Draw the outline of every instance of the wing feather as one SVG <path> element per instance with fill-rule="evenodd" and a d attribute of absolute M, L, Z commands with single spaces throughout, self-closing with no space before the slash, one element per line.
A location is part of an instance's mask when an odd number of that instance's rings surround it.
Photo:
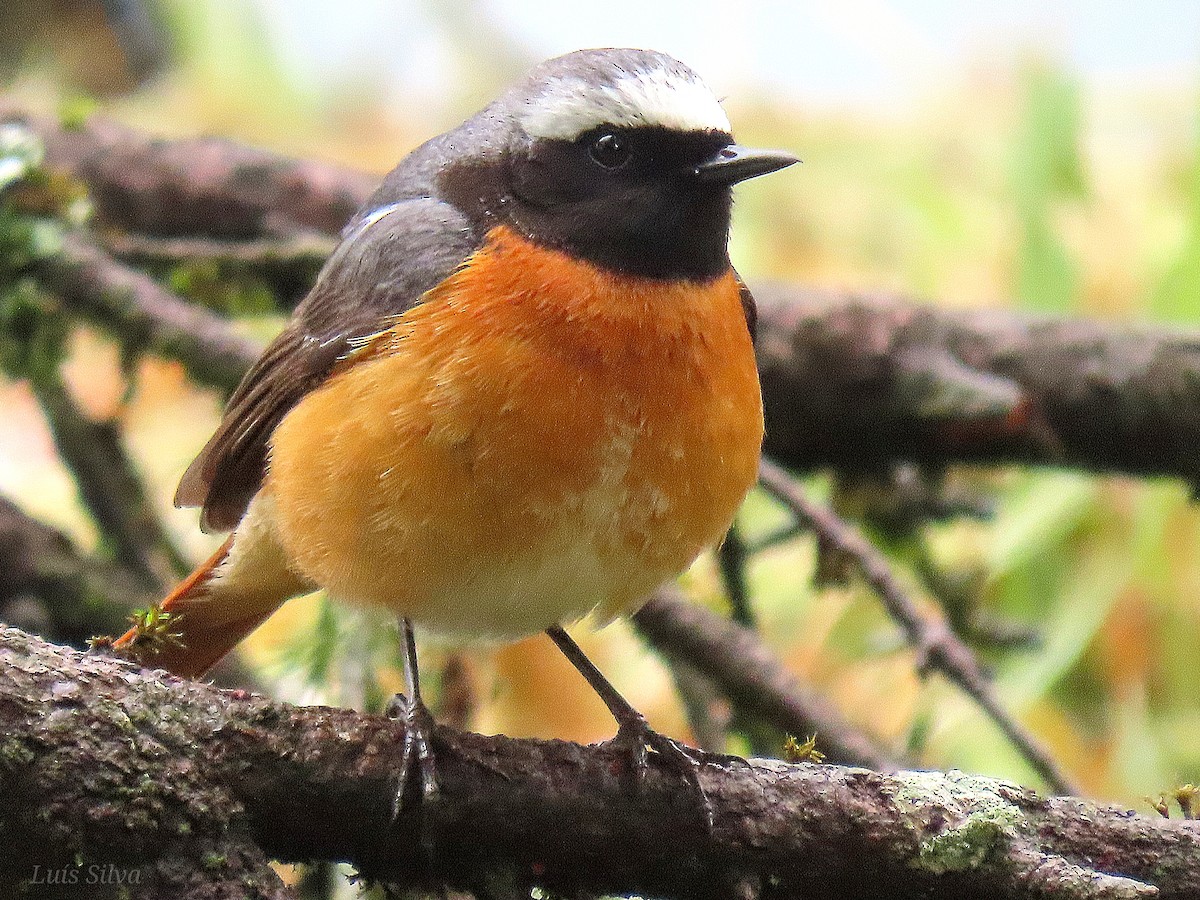
<path fill-rule="evenodd" d="M 175 497 L 176 506 L 202 506 L 201 525 L 208 532 L 235 528 L 264 478 L 273 430 L 298 401 L 328 378 L 336 363 L 351 351 L 355 343 L 386 328 L 452 272 L 477 248 L 479 240 L 465 218 L 451 205 L 425 196 L 390 203 L 359 215 L 323 269 L 313 289 L 296 310 L 290 322 L 249 371 L 231 397 L 219 427 L 184 474 Z"/>

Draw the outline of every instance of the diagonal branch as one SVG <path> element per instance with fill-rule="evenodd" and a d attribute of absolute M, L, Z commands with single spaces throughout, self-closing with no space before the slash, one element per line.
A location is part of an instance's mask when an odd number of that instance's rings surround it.
<path fill-rule="evenodd" d="M 886 558 L 860 533 L 829 509 L 805 496 L 788 473 L 766 457 L 760 464 L 760 484 L 789 508 L 795 516 L 813 529 L 821 540 L 853 561 L 866 581 L 880 598 L 887 612 L 903 629 L 909 641 L 917 650 L 919 668 L 923 672 L 932 670 L 940 672 L 972 698 L 1002 731 L 1036 772 L 1058 793 L 1075 793 L 1069 780 L 1046 750 L 1002 707 L 974 652 L 956 636 L 943 619 L 933 617 L 921 611 L 896 579 Z"/>
<path fill-rule="evenodd" d="M 682 660 L 713 681 L 738 710 L 763 719 L 779 729 L 797 736 L 817 735 L 819 748 L 830 761 L 888 771 L 897 766 L 881 749 L 848 723 L 830 703 L 793 677 L 754 632 L 683 598 L 677 587 L 664 586 L 633 618 L 636 628 L 655 649 L 669 658 Z"/>
<path fill-rule="evenodd" d="M 1069 798 L 1046 798 L 1004 782 L 952 773 L 879 774 L 859 769 L 710 757 L 700 776 L 713 803 L 714 827 L 706 834 L 689 791 L 653 759 L 647 780 L 635 790 L 622 752 L 610 747 L 480 736 L 439 728 L 435 737 L 441 793 L 432 805 L 409 807 L 394 828 L 387 823 L 403 737 L 402 723 L 341 710 L 296 707 L 137 670 L 128 662 L 66 650 L 8 628 L 0 631 L 0 758 L 0 829 L 10 837 L 0 848 L 0 879 L 8 888 L 41 865 L 109 864 L 140 876 L 131 898 L 189 898 L 194 872 L 263 878 L 253 865 L 256 851 L 281 860 L 344 859 L 368 876 L 406 886 L 489 887 L 507 896 L 537 885 L 569 896 L 584 892 L 696 898 L 929 898 L 1200 898 L 1200 824 L 1149 817 Z M 276 897 L 278 890 L 260 882 L 257 889 Z"/>
<path fill-rule="evenodd" d="M 188 570 L 188 566 L 153 509 L 140 473 L 126 452 L 118 424 L 112 421 L 95 421 L 82 410 L 63 381 L 57 365 L 30 367 L 29 382 L 53 436 L 58 453 L 73 475 L 84 503 L 104 537 L 111 545 L 116 562 L 140 578 L 144 591 L 159 593 Z"/>

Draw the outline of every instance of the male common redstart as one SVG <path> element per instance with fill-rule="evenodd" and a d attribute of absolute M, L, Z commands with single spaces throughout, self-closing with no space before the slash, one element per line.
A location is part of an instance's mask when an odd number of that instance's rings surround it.
<path fill-rule="evenodd" d="M 335 597 L 394 610 L 404 621 L 411 724 L 423 744 L 429 716 L 420 703 L 411 626 L 465 638 L 512 639 L 545 630 L 602 695 L 634 752 L 674 752 L 596 671 L 560 627 L 596 610 L 605 619 L 627 612 L 721 538 L 756 475 L 764 422 L 752 343 L 754 303 L 727 258 L 732 184 L 793 164 L 791 154 L 741 148 L 718 101 L 693 71 L 662 53 L 625 49 L 579 51 L 545 62 L 479 114 L 418 148 L 394 169 L 348 227 L 308 297 L 234 392 L 219 428 L 181 479 L 176 504 L 201 506 L 204 529 L 234 531 L 223 547 L 161 603 L 181 641 L 159 641 L 137 626 L 115 642 L 147 663 L 181 675 L 201 675 L 289 598 L 324 587 Z"/>

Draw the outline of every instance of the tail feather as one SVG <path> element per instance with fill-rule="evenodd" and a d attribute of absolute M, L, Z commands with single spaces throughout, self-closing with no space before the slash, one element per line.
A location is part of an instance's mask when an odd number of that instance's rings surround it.
<path fill-rule="evenodd" d="M 174 589 L 159 605 L 157 612 L 170 614 L 157 619 L 154 624 L 139 623 L 113 642 L 113 646 L 148 667 L 159 668 L 184 677 L 200 677 L 261 624 L 289 598 L 303 592 L 303 585 L 287 571 L 281 571 L 278 578 L 272 578 L 260 568 L 251 574 L 243 563 L 248 555 L 241 545 L 234 551 L 234 534 L 217 551 Z M 260 557 L 253 562 L 262 564 Z"/>

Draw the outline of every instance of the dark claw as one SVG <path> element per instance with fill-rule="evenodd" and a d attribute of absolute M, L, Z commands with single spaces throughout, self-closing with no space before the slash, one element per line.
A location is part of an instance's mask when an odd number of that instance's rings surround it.
<path fill-rule="evenodd" d="M 411 702 L 402 694 L 396 694 L 385 709 L 388 718 L 404 720 L 405 734 L 400 768 L 392 806 L 391 820 L 393 826 L 398 822 L 404 810 L 410 782 L 414 769 L 420 772 L 422 804 L 435 802 L 440 789 L 437 777 L 432 741 L 434 729 L 434 720 L 427 707 L 419 700 Z"/>
<path fill-rule="evenodd" d="M 714 826 L 713 810 L 710 800 L 699 779 L 699 772 L 705 761 L 704 754 L 652 729 L 640 713 L 621 722 L 617 733 L 609 743 L 627 752 L 637 785 L 644 783 L 649 767 L 648 751 L 652 750 L 661 757 L 663 763 L 690 784 L 697 796 L 698 803 L 703 815 L 706 834 L 711 834 Z"/>

